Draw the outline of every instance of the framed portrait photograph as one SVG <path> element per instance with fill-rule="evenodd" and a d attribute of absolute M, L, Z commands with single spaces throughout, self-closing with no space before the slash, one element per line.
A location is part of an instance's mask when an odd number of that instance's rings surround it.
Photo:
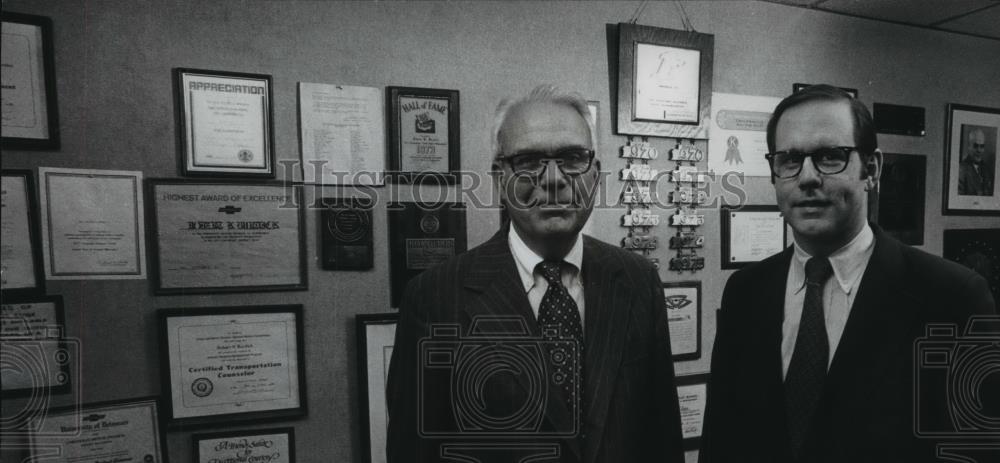
<path fill-rule="evenodd" d="M 74 378 L 79 379 L 78 344 L 67 341 L 65 337 L 65 323 L 62 296 L 5 297 L 0 308 L 0 350 L 3 354 L 4 362 L 3 373 L 0 377 L 4 397 L 47 397 L 53 394 L 64 394 L 69 392 Z"/>
<path fill-rule="evenodd" d="M 697 281 L 663 282 L 663 290 L 667 309 L 672 358 L 675 361 L 693 360 L 701 357 L 701 282 Z"/>
<path fill-rule="evenodd" d="M 197 434 L 192 435 L 194 456 L 193 461 L 199 463 L 247 462 L 276 463 L 295 463 L 294 427 L 284 427 L 282 428 L 260 429 Z"/>
<path fill-rule="evenodd" d="M 623 135 L 651 136 L 696 139 L 708 139 L 708 123 L 712 86 L 714 35 L 624 23 L 619 23 L 617 133 Z"/>
<path fill-rule="evenodd" d="M 0 143 L 4 149 L 55 150 L 60 149 L 59 123 L 56 92 L 52 30 L 52 20 L 47 17 L 2 11 L 2 59 L 2 137 Z"/>
<path fill-rule="evenodd" d="M 740 207 L 724 206 L 720 209 L 722 249 L 722 269 L 738 269 L 782 251 L 786 247 L 787 228 L 777 205 L 745 205 Z"/>
<path fill-rule="evenodd" d="M 387 459 L 386 451 L 388 418 L 386 403 L 386 383 L 399 315 L 394 313 L 360 314 L 356 316 L 358 347 L 358 374 L 361 397 L 361 427 L 364 463 L 385 463 Z"/>
<path fill-rule="evenodd" d="M 147 196 L 152 209 L 148 211 L 155 294 L 174 294 L 304 290 L 307 286 L 306 250 L 302 186 L 270 182 L 209 181 L 170 179 L 151 179 L 147 184 Z"/>
<path fill-rule="evenodd" d="M 272 80 L 270 75 L 178 68 L 174 68 L 175 90 L 177 101 L 178 128 L 181 144 L 181 173 L 186 176 L 239 177 L 273 178 L 275 174 L 275 161 L 273 131 Z"/>
<path fill-rule="evenodd" d="M 924 245 L 925 190 L 926 184 L 926 156 L 920 155 L 889 153 L 883 153 L 883 165 L 878 187 L 878 200 L 874 204 L 875 210 L 873 215 L 877 217 L 877 224 L 890 235 L 909 245 Z"/>
<path fill-rule="evenodd" d="M 943 257 L 961 264 L 974 270 L 986 279 L 995 300 L 1000 304 L 1000 227 L 991 229 L 963 229 L 943 230 Z"/>
<path fill-rule="evenodd" d="M 36 431 L 30 434 L 29 443 L 30 461 L 41 461 L 57 463 L 98 462 L 110 461 L 162 463 L 167 459 L 157 397 L 145 397 L 65 407 L 54 408 L 39 416 L 32 426 Z M 59 450 L 53 454 L 54 447 Z"/>
<path fill-rule="evenodd" d="M 31 295 L 44 294 L 45 280 L 39 224 L 39 210 L 35 194 L 36 190 L 32 172 L 27 170 L 3 170 L 0 185 L 1 194 L 0 221 L 0 264 L 0 293 L 4 298 Z"/>
<path fill-rule="evenodd" d="M 306 409 L 302 305 L 159 309 L 161 362 L 165 416 L 170 427 L 190 427 L 222 423 L 290 418 L 305 415 Z"/>
<path fill-rule="evenodd" d="M 390 87 L 386 89 L 387 118 L 388 122 L 388 169 L 394 183 L 415 183 L 454 184 L 460 167 L 460 121 L 459 92 L 454 90 L 403 87 Z"/>
<path fill-rule="evenodd" d="M 697 450 L 700 445 L 707 401 L 707 384 L 709 380 L 709 373 L 691 375 L 677 376 L 675 380 L 680 408 L 683 444 L 685 451 Z"/>
<path fill-rule="evenodd" d="M 998 170 L 997 155 L 1000 144 L 998 134 L 1000 130 L 1000 109 L 954 104 L 947 104 L 946 143 L 945 150 L 943 215 L 1000 215 L 1000 190 L 996 185 Z"/>

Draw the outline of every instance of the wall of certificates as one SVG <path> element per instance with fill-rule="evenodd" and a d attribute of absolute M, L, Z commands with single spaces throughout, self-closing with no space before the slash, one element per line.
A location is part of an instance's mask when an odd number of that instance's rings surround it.
<path fill-rule="evenodd" d="M 239 453 L 276 462 L 384 462 L 384 384 L 398 299 L 409 278 L 489 238 L 499 228 L 498 202 L 488 176 L 493 111 L 500 99 L 549 81 L 586 96 L 596 117 L 603 176 L 597 207 L 584 232 L 644 255 L 658 266 L 669 308 L 682 403 L 694 418 L 684 432 L 694 450 L 722 288 L 732 271 L 786 246 L 790 239 L 778 214 L 762 154 L 762 121 L 795 83 L 825 82 L 855 90 L 864 103 L 889 102 L 926 108 L 925 136 L 880 135 L 883 151 L 902 154 L 895 169 L 920 174 L 923 187 L 898 186 L 891 198 L 916 210 L 920 228 L 902 231 L 925 250 L 966 249 L 947 228 L 998 228 L 992 202 L 949 205 L 974 214 L 946 214 L 937 205 L 948 189 L 942 157 L 947 103 L 1000 101 L 1000 90 L 983 57 L 1000 55 L 996 42 L 756 2 L 689 2 L 684 6 L 698 33 L 687 32 L 672 3 L 649 3 L 637 24 L 622 23 L 636 5 L 613 2 L 526 3 L 178 2 L 167 3 L 5 1 L 3 5 L 3 424 L 0 453 L 5 462 L 62 451 L 53 461 L 127 456 L 137 461 L 230 461 L 239 442 L 267 442 Z M 939 88 L 900 79 L 900 70 L 954 84 Z M 987 126 L 996 116 L 954 108 L 956 115 Z M 636 101 L 632 91 L 655 92 L 667 80 L 675 90 Z M 623 54 L 619 46 L 637 36 L 646 44 Z M 995 238 L 979 233 L 970 243 Z"/>

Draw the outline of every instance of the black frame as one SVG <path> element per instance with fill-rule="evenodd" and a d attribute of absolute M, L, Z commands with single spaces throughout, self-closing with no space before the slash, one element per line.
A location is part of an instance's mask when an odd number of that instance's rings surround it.
<path fill-rule="evenodd" d="M 2 177 L 23 177 L 28 210 L 28 218 L 29 236 L 36 286 L 28 288 L 3 289 L 0 293 L 4 299 L 40 295 L 45 293 L 45 276 L 41 237 L 40 218 L 40 211 L 36 188 L 32 171 L 28 170 L 11 170 L 3 169 L 0 173 Z"/>
<path fill-rule="evenodd" d="M 720 227 L 722 244 L 721 261 L 722 269 L 736 269 L 744 267 L 757 261 L 731 261 L 731 240 L 732 236 L 731 229 L 732 223 L 730 213 L 755 212 L 780 212 L 778 205 L 759 205 L 725 206 L 720 207 Z M 788 243 L 788 226 L 782 226 L 782 243 Z"/>
<path fill-rule="evenodd" d="M 878 219 L 875 221 L 885 232 L 909 245 L 924 245 L 926 166 L 926 156 L 922 155 L 893 153 L 883 153 L 883 164 L 877 192 L 877 201 L 869 201 L 870 214 Z"/>
<path fill-rule="evenodd" d="M 460 141 L 460 103 L 458 90 L 389 86 L 386 90 L 386 98 L 387 156 L 387 169 L 385 181 L 406 184 L 426 184 L 455 185 L 460 167 L 461 150 Z M 406 97 L 444 100 L 448 101 L 448 172 L 402 172 L 402 153 L 400 127 L 400 97 Z"/>
<path fill-rule="evenodd" d="M 373 201 L 355 197 L 340 198 L 334 197 L 316 199 L 315 207 L 320 209 L 317 234 L 320 238 L 320 252 L 321 268 L 325 270 L 350 271 L 360 271 L 371 270 L 374 266 L 374 221 L 372 209 Z M 358 215 L 354 216 L 359 219 L 360 229 L 365 230 L 363 234 L 340 236 L 327 225 L 339 215 L 349 211 Z M 356 254 L 351 255 L 346 252 L 337 252 L 340 246 L 364 247 L 365 251 L 363 256 Z"/>
<path fill-rule="evenodd" d="M 52 31 L 53 27 L 51 18 L 42 16 L 4 11 L 0 14 L 1 21 L 29 25 L 40 28 L 42 44 L 42 54 L 41 61 L 44 73 L 44 87 L 46 106 L 46 116 L 48 127 L 48 138 L 35 139 L 31 138 L 1 136 L 0 141 L 4 149 L 47 150 L 57 150 L 61 147 L 55 73 L 53 35 Z"/>
<path fill-rule="evenodd" d="M 51 295 L 49 296 L 22 296 L 12 297 L 4 296 L 2 305 L 13 305 L 47 303 L 53 303 L 55 316 L 59 337 L 54 339 L 44 337 L 44 340 L 55 342 L 59 350 L 67 352 L 65 313 L 62 295 Z M 71 373 L 74 371 L 69 363 L 64 363 L 60 369 L 68 378 L 67 383 L 53 387 L 10 389 L 3 389 L 3 394 L 5 398 L 33 396 L 39 394 L 46 396 L 54 394 L 66 394 L 71 392 L 75 380 Z M 79 362 L 79 358 L 70 358 L 69 362 Z"/>
<path fill-rule="evenodd" d="M 165 432 L 166 433 L 162 411 L 162 404 L 160 398 L 156 396 L 146 396 L 140 397 L 96 402 L 66 406 L 49 408 L 45 415 L 58 414 L 68 412 L 74 412 L 82 414 L 88 410 L 92 409 L 126 405 L 152 403 L 155 414 L 156 433 L 156 437 L 160 451 L 160 455 L 153 461 L 158 461 L 167 463 L 169 453 L 166 446 Z M 48 446 L 53 442 L 51 437 L 43 437 L 43 446 Z M 29 439 L 29 455 L 31 452 L 31 442 Z"/>
<path fill-rule="evenodd" d="M 806 83 L 793 83 L 793 94 L 803 89 L 816 84 Z M 857 99 L 859 95 L 858 89 L 842 87 L 836 87 L 850 94 L 853 98 Z"/>
<path fill-rule="evenodd" d="M 950 206 L 950 194 L 951 160 L 957 154 L 952 152 L 952 140 L 953 124 L 955 123 L 954 112 L 959 111 L 974 112 L 1000 115 L 1000 108 L 994 108 L 948 103 L 946 113 L 944 160 L 943 189 L 942 211 L 943 215 L 990 216 L 1000 216 L 1000 209 L 962 209 Z M 991 198 L 1000 198 L 1000 186 L 996 185 L 997 177 L 993 177 L 994 185 L 994 191 Z M 958 159 L 961 162 L 963 140 L 959 140 Z M 1000 156 L 1000 152 L 994 152 L 994 163 L 1000 162 L 996 157 Z M 997 145 L 1000 145 L 1000 126 L 998 126 L 997 139 Z"/>
<path fill-rule="evenodd" d="M 303 316 L 303 307 L 299 304 L 283 305 L 239 306 L 160 309 L 157 312 L 159 337 L 162 399 L 165 406 L 163 416 L 165 421 L 170 429 L 194 428 L 233 422 L 252 422 L 276 420 L 301 417 L 307 415 L 307 406 L 304 345 Z M 296 335 L 296 346 L 299 406 L 291 408 L 209 415 L 181 418 L 174 418 L 172 395 L 172 379 L 171 375 L 169 334 L 167 328 L 167 318 L 191 318 L 205 316 L 267 314 L 265 313 L 290 313 L 295 315 Z"/>
<path fill-rule="evenodd" d="M 947 229 L 943 231 L 942 256 L 947 259 L 956 262 L 974 270 L 986 279 L 998 307 L 1000 307 L 1000 228 L 981 229 Z M 970 267 L 970 263 L 986 264 L 993 268 L 987 269 Z M 973 262 L 967 262 L 966 257 L 974 257 Z"/>
<path fill-rule="evenodd" d="M 680 354 L 672 351 L 672 361 L 678 361 L 695 360 L 701 358 L 702 330 L 702 286 L 701 281 L 693 280 L 687 281 L 665 282 L 661 286 L 665 290 L 668 288 L 694 288 L 696 292 L 696 306 L 695 310 L 696 318 L 696 348 L 695 352 Z M 667 301 L 667 309 L 669 314 L 669 301 Z"/>
<path fill-rule="evenodd" d="M 710 113 L 714 51 L 714 35 L 688 31 L 683 31 L 624 23 L 618 23 L 618 55 L 617 118 L 616 132 L 621 135 L 653 136 L 692 139 L 707 139 Z M 694 123 L 684 121 L 670 122 L 640 120 L 635 116 L 636 66 L 636 47 L 638 43 L 682 49 L 695 50 L 700 53 L 699 69 L 698 120 Z"/>
<path fill-rule="evenodd" d="M 680 375 L 675 377 L 675 386 L 678 390 L 683 386 L 689 386 L 702 384 L 706 384 L 706 405 L 708 398 L 708 387 L 707 387 L 710 377 L 710 373 L 698 373 L 700 374 Z M 698 437 L 684 438 L 682 444 L 685 451 L 697 450 L 700 446 L 701 440 L 700 434 Z M 704 430 L 704 421 L 705 417 L 703 412 L 702 430 Z"/>
<path fill-rule="evenodd" d="M 146 197 L 149 198 L 146 214 L 147 241 L 151 255 L 147 259 L 150 263 L 150 277 L 153 282 L 154 293 L 158 295 L 177 294 L 197 294 L 304 290 L 308 289 L 308 274 L 306 234 L 303 185 L 291 185 L 276 181 L 205 180 L 187 179 L 171 179 L 155 178 L 146 180 Z M 296 284 L 199 287 L 176 287 L 166 288 L 162 287 L 160 264 L 160 248 L 158 237 L 157 199 L 155 195 L 157 185 L 180 185 L 178 184 L 199 185 L 227 185 L 248 187 L 271 186 L 293 189 L 298 215 L 299 234 L 298 239 L 300 283 Z"/>
<path fill-rule="evenodd" d="M 287 449 L 288 453 L 287 461 L 290 463 L 295 463 L 295 438 L 294 427 L 283 427 L 279 428 L 259 429 L 219 432 L 196 434 L 191 435 L 192 443 L 192 462 L 197 463 L 202 462 L 199 450 L 199 445 L 202 440 L 249 437 L 255 437 L 267 435 L 286 434 L 288 439 L 288 445 Z"/>
<path fill-rule="evenodd" d="M 359 412 L 361 416 L 361 437 L 363 462 L 372 463 L 372 445 L 370 431 L 370 402 L 372 398 L 368 396 L 367 341 L 367 330 L 368 326 L 380 324 L 398 324 L 399 318 L 399 313 L 380 313 L 376 314 L 356 314 L 357 347 L 358 351 L 358 379 L 360 400 L 359 405 Z"/>
<path fill-rule="evenodd" d="M 271 75 L 186 68 L 173 68 L 175 103 L 175 114 L 177 119 L 178 151 L 179 171 L 181 175 L 190 177 L 255 178 L 269 179 L 274 178 L 276 174 L 275 161 L 273 84 Z M 264 146 L 268 151 L 265 156 L 266 168 L 261 170 L 231 171 L 237 167 L 214 168 L 221 170 L 215 170 L 210 166 L 202 169 L 194 170 L 188 170 L 188 158 L 194 155 L 189 151 L 187 136 L 188 122 L 185 114 L 187 105 L 186 92 L 182 85 L 184 74 L 191 74 L 211 77 L 256 80 L 263 80 L 267 89 L 263 115 L 266 119 L 264 126 Z"/>

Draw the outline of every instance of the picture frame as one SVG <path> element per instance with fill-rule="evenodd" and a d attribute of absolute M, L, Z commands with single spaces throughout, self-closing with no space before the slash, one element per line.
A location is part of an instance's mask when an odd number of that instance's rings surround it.
<path fill-rule="evenodd" d="M 152 255 L 151 275 L 155 294 L 175 294 L 286 291 L 306 290 L 308 282 L 307 270 L 305 216 L 303 204 L 303 186 L 273 181 L 257 181 L 174 179 L 149 179 L 146 183 L 146 194 L 149 199 L 148 232 Z"/>
<path fill-rule="evenodd" d="M 710 373 L 701 373 L 699 374 L 677 376 L 675 380 L 680 408 L 682 435 L 682 444 L 685 451 L 697 450 L 700 446 L 708 392 L 707 386 L 710 378 Z"/>
<path fill-rule="evenodd" d="M 624 135 L 667 137 L 690 139 L 708 139 L 712 87 L 714 35 L 624 23 L 618 23 L 617 134 Z"/>
<path fill-rule="evenodd" d="M 324 270 L 357 271 L 371 270 L 374 266 L 374 222 L 372 208 L 374 201 L 357 197 L 329 197 L 316 200 L 316 208 L 320 209 L 319 216 L 319 226 L 321 266 Z"/>
<path fill-rule="evenodd" d="M 28 446 L 30 456 L 29 461 L 40 461 L 66 463 L 85 461 L 104 461 L 108 454 L 125 461 L 135 461 L 166 462 L 167 454 L 165 443 L 165 434 L 161 421 L 159 401 L 157 397 L 142 397 L 52 408 L 41 414 L 31 426 L 36 430 L 29 435 Z M 58 455 L 51 455 L 53 447 L 60 449 Z M 102 445 L 93 445 L 99 440 Z"/>
<path fill-rule="evenodd" d="M 906 244 L 913 245 L 924 245 L 924 228 L 926 173 L 926 156 L 913 154 L 883 153 L 883 164 L 877 191 L 877 202 L 869 202 L 875 209 L 872 215 L 878 218 L 876 222 L 885 232 Z"/>
<path fill-rule="evenodd" d="M 162 386 L 166 423 L 171 429 L 190 428 L 230 422 L 255 422 L 302 417 L 307 411 L 302 305 L 269 305 L 261 306 L 158 309 Z"/>
<path fill-rule="evenodd" d="M 3 11 L 0 15 L 2 19 L 4 82 L 4 113 L 0 143 L 4 149 L 43 150 L 58 150 L 60 146 L 60 136 L 54 60 L 53 25 L 50 17 Z"/>
<path fill-rule="evenodd" d="M 460 110 L 458 90 L 389 86 L 386 90 L 388 141 L 388 165 L 387 180 L 397 183 L 454 185 L 460 168 Z"/>
<path fill-rule="evenodd" d="M 993 295 L 994 301 L 1000 302 L 1000 227 L 990 229 L 947 229 L 943 231 L 943 257 L 963 265 L 975 271 L 985 278 Z"/>
<path fill-rule="evenodd" d="M 266 178 L 275 178 L 275 161 L 272 83 L 271 75 L 184 68 L 174 68 L 173 73 L 176 103 L 177 124 L 180 147 L 179 165 L 182 176 Z"/>
<path fill-rule="evenodd" d="M 2 261 L 3 275 L 0 285 L 0 294 L 5 298 L 40 295 L 45 293 L 45 277 L 40 228 L 40 213 L 33 173 L 29 170 L 15 170 L 3 169 L 0 173 L 2 181 L 2 238 L 4 249 Z"/>
<path fill-rule="evenodd" d="M 734 269 L 741 268 L 782 251 L 786 247 L 787 237 L 787 229 L 783 218 L 777 205 L 757 205 L 727 206 L 720 207 L 720 223 L 722 246 L 722 269 Z"/>
<path fill-rule="evenodd" d="M 399 313 L 381 313 L 377 314 L 357 314 L 356 320 L 358 355 L 358 377 L 361 399 L 360 404 L 363 463 L 385 463 L 387 459 L 386 450 L 388 418 L 386 400 L 386 383 L 396 328 L 399 318 Z"/>
<path fill-rule="evenodd" d="M 265 461 L 269 463 L 295 463 L 295 433 L 293 427 L 245 430 L 205 433 L 192 435 L 193 462 L 198 463 L 226 462 L 231 461 Z M 247 446 L 246 442 L 252 442 L 259 445 Z"/>
<path fill-rule="evenodd" d="M 998 173 L 997 155 L 1000 150 L 1000 109 L 949 103 L 947 107 L 946 135 L 944 163 L 943 215 L 1000 215 L 1000 188 L 996 184 Z"/>
<path fill-rule="evenodd" d="M 816 84 L 810 83 L 793 83 L 793 94 L 803 89 Z M 853 98 L 857 99 L 859 95 L 859 90 L 854 88 L 840 87 L 836 87 L 850 94 Z"/>
<path fill-rule="evenodd" d="M 702 286 L 700 281 L 679 281 L 675 282 L 666 282 L 662 284 L 668 317 L 672 358 L 673 361 L 680 361 L 693 360 L 701 358 L 701 335 L 702 327 L 701 320 Z"/>
<path fill-rule="evenodd" d="M 9 365 L 5 366 L 0 385 L 4 397 L 48 397 L 52 395 L 71 393 L 74 378 L 79 378 L 79 342 L 66 339 L 65 313 L 62 297 L 57 295 L 45 296 L 26 296 L 4 297 L 0 309 L 1 314 L 0 344 Z"/>

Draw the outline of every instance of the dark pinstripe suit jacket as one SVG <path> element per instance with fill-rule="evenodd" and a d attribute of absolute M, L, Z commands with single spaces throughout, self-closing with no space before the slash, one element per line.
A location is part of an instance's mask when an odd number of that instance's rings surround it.
<path fill-rule="evenodd" d="M 408 286 L 401 307 L 387 387 L 389 414 L 388 449 L 389 462 L 440 461 L 441 443 L 528 444 L 558 443 L 562 452 L 572 453 L 568 461 L 593 462 L 683 462 L 679 413 L 670 348 L 667 319 L 660 279 L 651 264 L 641 257 L 585 236 L 582 269 L 585 302 L 584 393 L 584 416 L 580 438 L 536 437 L 537 433 L 520 431 L 517 436 L 431 438 L 421 434 L 421 429 L 455 428 L 451 384 L 445 380 L 419 376 L 424 359 L 419 358 L 418 341 L 429 335 L 433 323 L 457 323 L 461 336 L 468 336 L 473 317 L 522 317 L 532 336 L 539 337 L 539 330 L 507 242 L 507 229 L 503 229 L 484 244 L 418 276 Z M 525 400 L 525 383 L 509 380 L 485 381 L 482 406 L 497 416 L 509 416 Z M 565 423 L 569 416 L 566 407 L 549 401 L 539 430 L 565 429 L 557 423 Z M 495 461 L 515 461 L 498 454 Z"/>

